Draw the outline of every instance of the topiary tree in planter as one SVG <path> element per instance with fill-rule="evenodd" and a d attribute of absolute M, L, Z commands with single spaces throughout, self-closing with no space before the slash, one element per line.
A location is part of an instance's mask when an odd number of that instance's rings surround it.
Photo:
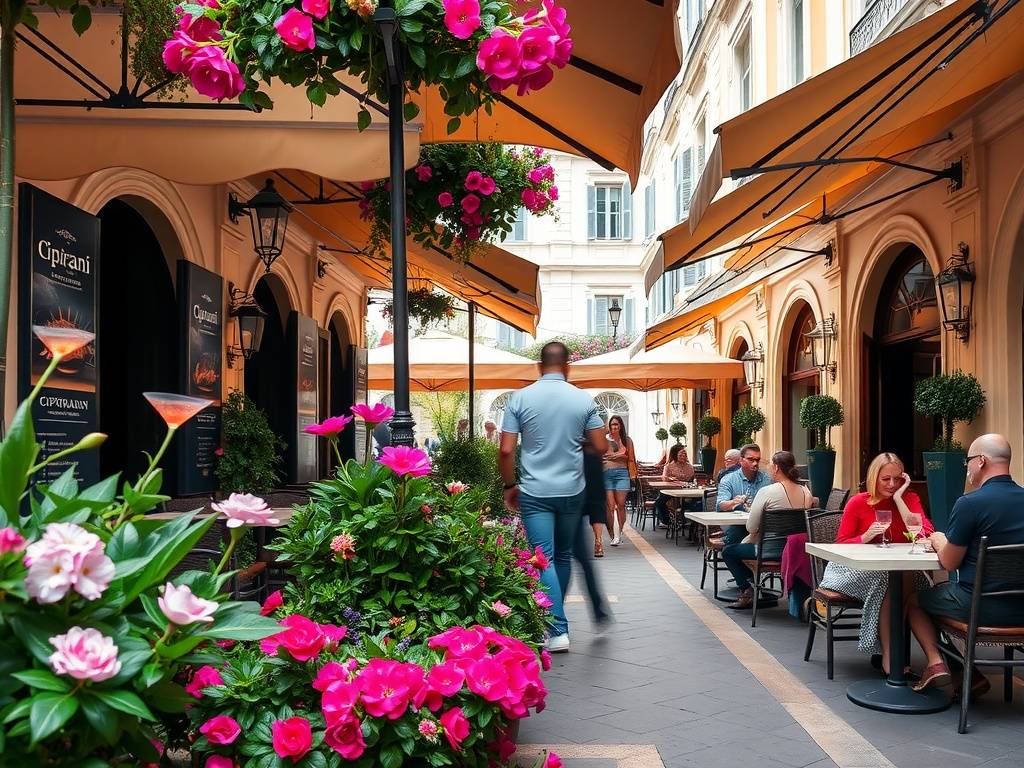
<path fill-rule="evenodd" d="M 669 437 L 668 431 L 664 428 L 659 428 L 655 433 L 655 438 L 662 444 L 663 452 L 664 456 L 667 452 L 667 446 L 666 444 Z"/>
<path fill-rule="evenodd" d="M 742 442 L 747 443 L 753 442 L 753 435 L 763 429 L 766 422 L 766 418 L 763 412 L 757 407 L 747 404 L 734 413 L 732 419 L 732 428 L 744 438 Z"/>
<path fill-rule="evenodd" d="M 685 424 L 681 422 L 675 422 L 669 426 L 669 435 L 675 438 L 677 444 L 681 443 L 682 439 L 686 437 L 687 433 L 687 428 Z"/>
<path fill-rule="evenodd" d="M 826 500 L 833 486 L 835 463 L 835 451 L 830 442 L 830 431 L 832 427 L 841 426 L 844 420 L 844 414 L 842 404 L 832 396 L 819 394 L 806 397 L 801 401 L 799 417 L 800 426 L 805 429 L 812 429 L 815 433 L 815 447 L 807 451 L 808 474 L 812 492 L 822 504 Z"/>
<path fill-rule="evenodd" d="M 975 375 L 958 371 L 948 374 L 943 374 L 920 381 L 916 387 L 914 407 L 920 414 L 941 420 L 942 433 L 936 440 L 933 452 L 923 452 L 932 520 L 938 529 L 943 529 L 948 522 L 953 503 L 962 495 L 966 478 L 963 446 L 952 437 L 956 422 L 969 423 L 976 418 L 986 403 L 985 393 Z"/>
<path fill-rule="evenodd" d="M 721 420 L 717 417 L 712 415 L 710 411 L 706 411 L 698 420 L 697 425 L 698 432 L 706 438 L 706 444 L 700 448 L 702 470 L 709 474 L 714 472 L 717 456 L 717 451 L 711 444 L 712 438 L 721 432 Z"/>

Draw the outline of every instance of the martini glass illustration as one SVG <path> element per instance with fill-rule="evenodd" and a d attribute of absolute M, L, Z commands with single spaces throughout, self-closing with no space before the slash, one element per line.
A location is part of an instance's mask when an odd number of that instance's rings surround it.
<path fill-rule="evenodd" d="M 72 327 L 55 327 L 40 325 L 33 325 L 32 330 L 52 357 L 47 368 L 40 377 L 29 399 L 34 399 L 43 385 L 64 358 L 77 352 L 94 341 L 95 333 Z"/>

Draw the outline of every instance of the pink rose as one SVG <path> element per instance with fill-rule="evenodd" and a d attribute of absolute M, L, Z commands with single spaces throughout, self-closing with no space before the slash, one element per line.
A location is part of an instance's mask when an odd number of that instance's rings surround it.
<path fill-rule="evenodd" d="M 494 193 L 497 188 L 493 178 L 486 176 L 481 179 L 478 190 L 483 195 L 488 196 Z"/>
<path fill-rule="evenodd" d="M 549 67 L 545 66 L 520 78 L 517 83 L 517 95 L 524 96 L 532 92 L 539 91 L 549 84 L 554 79 L 554 71 Z"/>
<path fill-rule="evenodd" d="M 421 164 L 415 168 L 415 173 L 419 182 L 427 182 L 432 178 L 433 172 L 431 167 L 426 164 Z"/>
<path fill-rule="evenodd" d="M 335 416 L 325 419 L 322 423 L 308 425 L 303 428 L 304 433 L 312 434 L 334 440 L 353 419 L 351 416 Z"/>
<path fill-rule="evenodd" d="M 333 669 L 329 663 L 321 672 L 323 679 L 319 674 L 314 688 L 326 683 L 322 689 L 323 694 L 321 706 L 325 719 L 329 723 L 339 719 L 346 719 L 354 716 L 354 710 L 361 694 L 361 690 L 358 681 L 349 682 L 348 677 L 352 669 L 345 665 L 338 665 Z M 328 682 L 328 677 L 337 676 L 332 680 Z"/>
<path fill-rule="evenodd" d="M 316 44 L 315 34 L 313 28 L 312 19 L 297 8 L 291 8 L 275 22 L 274 26 L 286 47 L 299 52 L 315 49 Z"/>
<path fill-rule="evenodd" d="M 563 768 L 563 763 L 557 753 L 549 752 L 547 757 L 542 768 Z"/>
<path fill-rule="evenodd" d="M 227 58 L 223 49 L 212 44 L 198 49 L 189 56 L 185 65 L 185 71 L 197 92 L 214 100 L 221 101 L 226 98 L 234 98 L 244 91 L 244 81 L 236 64 Z"/>
<path fill-rule="evenodd" d="M 178 29 L 197 42 L 218 41 L 222 39 L 220 26 L 218 22 L 201 15 L 197 16 L 186 14 L 179 20 Z"/>
<path fill-rule="evenodd" d="M 455 707 L 445 712 L 439 719 L 441 724 L 444 729 L 444 734 L 453 750 L 457 751 L 461 751 L 461 743 L 469 734 L 469 723 L 460 707 Z"/>
<path fill-rule="evenodd" d="M 528 173 L 528 178 L 529 182 L 535 186 L 541 184 L 544 180 L 544 176 L 541 168 L 533 168 Z"/>
<path fill-rule="evenodd" d="M 196 42 L 184 32 L 177 30 L 171 38 L 165 42 L 162 57 L 165 68 L 173 74 L 181 74 L 185 69 L 188 59 L 197 49 Z"/>
<path fill-rule="evenodd" d="M 517 38 L 500 28 L 496 28 L 487 39 L 480 44 L 477 57 L 477 67 L 489 77 L 495 77 L 501 80 L 513 81 L 518 77 L 521 63 L 521 56 Z"/>
<path fill-rule="evenodd" d="M 185 691 L 197 699 L 203 699 L 202 690 L 208 687 L 221 686 L 225 684 L 218 670 L 212 666 L 206 665 L 195 672 L 189 684 L 185 686 Z"/>
<path fill-rule="evenodd" d="M 526 28 L 519 37 L 519 45 L 521 56 L 521 73 L 526 74 L 535 72 L 546 65 L 555 56 L 555 44 L 559 37 L 551 28 L 544 25 Z"/>
<path fill-rule="evenodd" d="M 223 448 L 222 447 L 218 447 L 214 452 L 216 456 L 220 457 L 224 456 L 225 453 Z"/>
<path fill-rule="evenodd" d="M 521 192 L 521 200 L 526 208 L 532 211 L 536 206 L 537 194 L 533 189 L 527 188 Z"/>
<path fill-rule="evenodd" d="M 211 508 L 225 515 L 227 528 L 235 528 L 245 525 L 259 525 L 268 524 L 277 525 L 280 521 L 262 498 L 249 494 L 231 493 L 227 500 L 211 504 Z"/>
<path fill-rule="evenodd" d="M 446 27 L 453 36 L 463 40 L 468 39 L 481 25 L 479 0 L 442 0 L 445 13 L 444 19 Z"/>
<path fill-rule="evenodd" d="M 548 609 L 552 607 L 553 603 L 547 595 L 542 591 L 536 591 L 532 594 L 537 605 L 543 609 Z"/>
<path fill-rule="evenodd" d="M 121 668 L 121 663 L 118 659 L 118 648 L 111 638 L 92 628 L 83 628 L 75 626 L 70 628 L 66 634 L 50 637 L 49 642 L 56 650 L 48 659 L 50 666 L 56 674 L 69 676 L 76 679 L 98 683 L 116 676 Z"/>
<path fill-rule="evenodd" d="M 361 729 L 361 721 L 353 716 L 338 719 L 328 723 L 325 733 L 325 742 L 340 755 L 343 759 L 353 761 L 358 759 L 366 749 Z"/>
<path fill-rule="evenodd" d="M 218 715 L 205 722 L 199 729 L 211 744 L 220 745 L 231 745 L 241 733 L 241 729 L 239 723 L 228 715 Z"/>
<path fill-rule="evenodd" d="M 300 717 L 292 717 L 285 720 L 278 720 L 272 723 L 271 729 L 274 751 L 281 758 L 291 757 L 293 763 L 297 763 L 308 753 L 311 747 L 312 738 L 311 725 L 307 719 Z"/>
<path fill-rule="evenodd" d="M 11 527 L 6 527 L 0 530 L 0 554 L 12 552 L 17 553 L 25 549 L 26 545 L 26 541 L 17 530 Z"/>
<path fill-rule="evenodd" d="M 356 416 L 360 417 L 369 424 L 379 424 L 389 421 L 394 415 L 394 409 L 382 403 L 378 403 L 372 406 L 365 404 L 358 404 L 351 406 L 350 410 Z"/>
<path fill-rule="evenodd" d="M 361 702 L 367 714 L 373 717 L 386 717 L 390 720 L 397 720 L 405 713 L 409 704 L 423 684 L 424 675 L 422 668 L 415 664 L 409 664 L 387 659 L 372 658 L 359 674 L 357 678 L 362 694 Z"/>
<path fill-rule="evenodd" d="M 331 661 L 321 667 L 313 684 L 313 688 L 319 691 L 324 692 L 334 683 L 339 681 L 343 683 L 348 680 L 350 670 L 344 665 L 335 661 Z M 352 703 L 354 705 L 354 699 Z"/>
<path fill-rule="evenodd" d="M 469 667 L 466 674 L 466 685 L 470 690 L 488 701 L 496 702 L 504 698 L 509 692 L 510 680 L 504 664 L 496 658 L 487 656 L 474 662 Z"/>
<path fill-rule="evenodd" d="M 317 19 L 321 20 L 325 18 L 330 9 L 330 0 L 302 0 L 301 7 L 304 12 Z"/>
<path fill-rule="evenodd" d="M 548 195 L 551 200 L 556 201 L 559 199 L 559 192 L 557 186 L 552 186 L 548 191 Z"/>
<path fill-rule="evenodd" d="M 305 662 L 319 655 L 327 639 L 320 627 L 317 623 L 301 615 L 296 614 L 287 617 L 279 623 L 287 629 L 261 642 L 261 649 L 270 656 L 276 654 L 278 647 L 283 647 L 294 660 L 301 662 Z"/>
<path fill-rule="evenodd" d="M 464 196 L 461 201 L 461 206 L 467 214 L 471 214 L 475 213 L 480 209 L 481 203 L 480 198 L 476 195 L 471 193 Z"/>
<path fill-rule="evenodd" d="M 157 601 L 161 610 L 170 622 L 179 626 L 184 626 L 196 622 L 213 622 L 212 617 L 218 607 L 218 603 L 195 596 L 188 585 L 177 587 L 168 581 L 161 591 L 161 595 Z"/>
<path fill-rule="evenodd" d="M 235 768 L 235 763 L 233 759 L 229 757 L 218 755 L 212 755 L 206 759 L 205 768 Z"/>
<path fill-rule="evenodd" d="M 269 595 L 261 607 L 260 614 L 263 616 L 270 616 L 275 611 L 283 605 L 283 597 L 281 591 L 277 590 Z"/>
<path fill-rule="evenodd" d="M 430 474 L 432 466 L 429 456 L 422 450 L 405 446 L 390 446 L 384 448 L 379 462 L 388 467 L 398 475 L 408 475 L 414 477 L 420 477 Z"/>
<path fill-rule="evenodd" d="M 438 203 L 441 207 L 446 208 L 452 205 L 454 200 L 452 194 L 446 191 L 439 194 L 437 200 Z"/>

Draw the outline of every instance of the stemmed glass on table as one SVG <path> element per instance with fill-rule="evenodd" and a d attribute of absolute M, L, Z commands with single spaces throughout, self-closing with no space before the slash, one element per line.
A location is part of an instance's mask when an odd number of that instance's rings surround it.
<path fill-rule="evenodd" d="M 916 543 L 923 530 L 923 522 L 921 514 L 910 513 L 905 520 L 908 533 L 908 537 L 911 537 L 912 545 L 909 551 L 910 554 L 916 554 Z"/>
<path fill-rule="evenodd" d="M 877 546 L 885 548 L 888 548 L 887 533 L 892 521 L 892 511 L 879 509 L 875 511 L 876 522 L 884 526 L 884 528 L 881 534 L 883 540 Z"/>

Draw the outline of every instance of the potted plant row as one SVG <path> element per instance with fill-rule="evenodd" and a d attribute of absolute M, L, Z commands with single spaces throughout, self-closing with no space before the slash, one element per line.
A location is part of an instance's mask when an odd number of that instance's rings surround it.
<path fill-rule="evenodd" d="M 709 475 L 714 474 L 717 457 L 717 452 L 712 443 L 713 438 L 721 432 L 721 420 L 707 411 L 698 419 L 697 428 L 706 441 L 700 450 L 702 470 Z"/>
<path fill-rule="evenodd" d="M 821 505 L 825 504 L 831 492 L 834 480 L 836 452 L 831 444 L 831 428 L 841 426 L 844 420 L 844 413 L 841 403 L 833 397 L 828 395 L 819 394 L 806 397 L 800 402 L 799 421 L 801 428 L 814 431 L 815 438 L 814 447 L 807 450 L 808 475 L 813 496 L 817 497 Z"/>

